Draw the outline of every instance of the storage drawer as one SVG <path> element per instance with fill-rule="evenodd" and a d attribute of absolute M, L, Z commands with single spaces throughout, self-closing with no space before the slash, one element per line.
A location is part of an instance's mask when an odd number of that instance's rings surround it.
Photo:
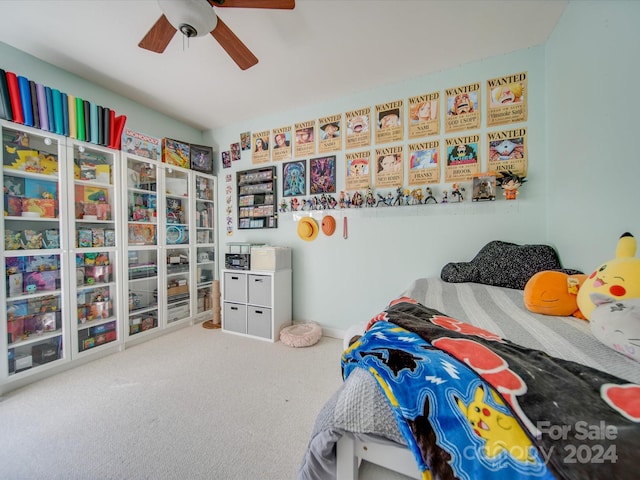
<path fill-rule="evenodd" d="M 247 284 L 246 279 L 247 275 L 243 273 L 229 272 L 224 272 L 224 286 L 223 299 L 226 301 L 246 303 L 247 299 Z"/>
<path fill-rule="evenodd" d="M 254 275 L 250 274 L 248 277 L 248 304 L 272 307 L 271 302 L 271 287 L 272 277 L 264 275 Z"/>
<path fill-rule="evenodd" d="M 247 333 L 254 336 L 271 339 L 271 318 L 272 312 L 270 308 L 256 307 L 251 306 L 248 307 L 247 320 Z"/>
<path fill-rule="evenodd" d="M 237 304 L 226 302 L 224 304 L 223 329 L 240 333 L 247 333 L 247 309 L 246 305 Z"/>

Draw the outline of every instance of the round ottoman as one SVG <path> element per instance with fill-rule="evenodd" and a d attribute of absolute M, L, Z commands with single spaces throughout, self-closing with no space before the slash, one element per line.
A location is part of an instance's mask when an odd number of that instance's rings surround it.
<path fill-rule="evenodd" d="M 305 347 L 314 345 L 318 342 L 322 335 L 322 329 L 318 324 L 311 322 L 307 323 L 297 324 L 283 328 L 280 333 L 280 341 L 286 345 L 293 347 Z"/>

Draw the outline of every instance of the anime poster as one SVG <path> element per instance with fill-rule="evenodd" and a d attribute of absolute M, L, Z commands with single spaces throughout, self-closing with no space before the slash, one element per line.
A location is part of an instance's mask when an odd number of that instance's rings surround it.
<path fill-rule="evenodd" d="M 258 164 L 267 163 L 270 161 L 269 150 L 269 141 L 270 135 L 268 130 L 260 132 L 254 133 L 252 135 L 252 164 Z"/>
<path fill-rule="evenodd" d="M 324 156 L 326 157 L 312 158 L 309 162 L 309 174 L 310 194 L 329 193 L 336 193 L 336 156 Z"/>
<path fill-rule="evenodd" d="M 375 106 L 376 124 L 376 144 L 381 144 L 394 142 L 403 140 L 403 100 L 397 100 L 397 101 L 380 104 Z"/>
<path fill-rule="evenodd" d="M 272 160 L 275 161 L 290 160 L 292 157 L 292 149 L 291 140 L 292 128 L 289 126 L 278 128 L 272 130 Z"/>
<path fill-rule="evenodd" d="M 477 129 L 480 128 L 480 82 L 470 84 L 445 90 L 447 106 L 447 110 L 445 122 L 445 133 L 457 132 L 463 130 Z"/>
<path fill-rule="evenodd" d="M 342 115 L 340 114 L 330 116 L 321 118 L 318 121 L 320 133 L 319 146 L 319 153 L 325 153 L 339 151 L 342 149 Z"/>
<path fill-rule="evenodd" d="M 305 156 L 314 155 L 316 152 L 316 140 L 315 136 L 316 132 L 316 122 L 314 120 L 295 124 L 295 157 L 297 158 Z"/>
<path fill-rule="evenodd" d="M 527 119 L 527 72 L 520 73 L 487 80 L 487 126 L 494 126 L 526 121 Z"/>
<path fill-rule="evenodd" d="M 346 130 L 345 147 L 347 149 L 367 147 L 371 146 L 371 134 L 369 126 L 370 125 L 371 109 L 369 106 L 358 110 L 350 111 L 345 113 Z"/>
<path fill-rule="evenodd" d="M 221 157 L 223 168 L 230 168 L 231 166 L 231 152 L 229 151 L 225 151 L 221 152 Z"/>
<path fill-rule="evenodd" d="M 376 188 L 395 187 L 402 187 L 404 183 L 403 152 L 403 146 L 397 146 L 393 147 L 375 149 L 376 163 L 375 184 Z"/>
<path fill-rule="evenodd" d="M 306 195 L 306 160 L 301 160 L 297 161 L 287 162 L 283 164 L 283 196 L 286 197 L 302 195 Z"/>
<path fill-rule="evenodd" d="M 354 190 L 363 189 L 371 186 L 371 151 L 362 151 L 360 152 L 350 152 L 345 154 L 345 163 L 346 167 L 345 178 L 345 188 L 347 191 Z"/>
<path fill-rule="evenodd" d="M 251 148 L 251 133 L 247 131 L 248 132 L 244 132 L 240 133 L 240 138 L 241 150 L 243 151 L 252 149 Z"/>
<path fill-rule="evenodd" d="M 474 175 L 480 172 L 479 143 L 480 135 L 470 135 L 454 138 L 449 138 L 445 139 L 446 145 L 446 155 L 445 182 L 449 183 L 453 182 L 470 181 Z"/>
<path fill-rule="evenodd" d="M 408 184 L 411 186 L 438 183 L 440 182 L 440 140 L 434 140 L 433 141 L 411 144 L 408 146 L 409 152 L 409 161 Z"/>
<path fill-rule="evenodd" d="M 239 142 L 237 142 L 230 145 L 231 157 L 232 161 L 237 161 L 241 159 L 241 147 Z"/>
<path fill-rule="evenodd" d="M 408 118 L 409 139 L 417 138 L 436 135 L 440 134 L 440 120 L 439 115 L 440 91 L 408 98 L 409 113 Z"/>
<path fill-rule="evenodd" d="M 523 127 L 504 131 L 492 132 L 487 133 L 488 153 L 488 164 L 487 169 L 492 171 L 499 172 L 511 171 L 520 176 L 526 176 L 528 167 L 527 142 L 527 129 Z"/>

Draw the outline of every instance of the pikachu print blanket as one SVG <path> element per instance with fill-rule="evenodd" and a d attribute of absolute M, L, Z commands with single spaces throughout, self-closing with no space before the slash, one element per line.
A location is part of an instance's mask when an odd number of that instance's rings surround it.
<path fill-rule="evenodd" d="M 387 309 L 372 320 L 365 334 L 345 351 L 342 358 L 343 378 L 347 378 L 356 367 L 366 369 L 373 375 L 389 401 L 401 431 L 416 459 L 425 479 L 527 479 L 534 478 L 589 479 L 635 478 L 640 447 L 640 386 L 586 366 L 551 357 L 543 352 L 519 346 L 484 330 L 459 321 L 405 297 L 394 301 Z"/>

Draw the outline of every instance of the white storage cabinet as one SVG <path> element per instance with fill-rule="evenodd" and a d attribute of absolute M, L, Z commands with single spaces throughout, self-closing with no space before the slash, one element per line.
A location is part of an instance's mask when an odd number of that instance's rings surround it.
<path fill-rule="evenodd" d="M 292 288 L 291 269 L 274 271 L 257 271 L 223 270 L 222 281 L 223 308 L 222 327 L 223 331 L 252 337 L 273 342 L 278 341 L 281 329 L 291 324 L 292 318 L 292 301 L 291 292 Z"/>

